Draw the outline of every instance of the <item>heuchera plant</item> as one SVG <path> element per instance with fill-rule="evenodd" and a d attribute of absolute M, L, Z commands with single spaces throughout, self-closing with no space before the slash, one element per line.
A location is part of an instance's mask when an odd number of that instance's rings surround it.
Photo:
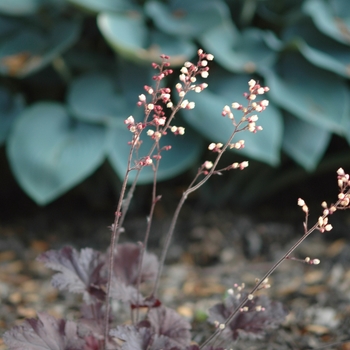
<path fill-rule="evenodd" d="M 290 255 L 314 230 L 327 231 L 332 229 L 327 217 L 339 209 L 348 209 L 350 200 L 350 178 L 342 169 L 338 169 L 338 183 L 340 190 L 337 202 L 329 206 L 323 202 L 324 211 L 314 226 L 308 229 L 308 209 L 303 200 L 299 199 L 298 204 L 305 213 L 304 234 L 256 284 L 250 292 L 244 291 L 245 285 L 235 285 L 228 291 L 226 299 L 209 310 L 209 321 L 216 326 L 213 334 L 201 345 L 191 342 L 191 325 L 175 311 L 163 305 L 158 295 L 160 279 L 168 250 L 180 211 L 187 197 L 205 183 L 210 177 L 232 169 L 244 170 L 249 162 L 234 163 L 219 169 L 218 164 L 224 152 L 229 149 L 239 150 L 244 147 L 244 140 L 232 142 L 237 133 L 244 131 L 255 133 L 263 129 L 256 124 L 258 117 L 256 113 L 264 111 L 268 104 L 268 100 L 257 101 L 257 97 L 270 90 L 253 80 L 249 80 L 249 92 L 245 93 L 247 106 L 236 103 L 223 108 L 222 116 L 228 118 L 232 125 L 232 134 L 225 143 L 211 143 L 208 148 L 215 156 L 213 161 L 205 161 L 199 168 L 195 177 L 183 194 L 173 216 L 159 261 L 156 256 L 146 251 L 155 206 L 161 198 L 157 193 L 157 170 L 164 152 L 171 150 L 171 145 L 160 146 L 160 141 L 170 132 L 180 136 L 186 131 L 183 127 L 174 125 L 174 117 L 180 109 L 192 109 L 196 105 L 185 98 L 190 91 L 200 93 L 208 84 L 197 82 L 197 78 L 204 79 L 209 75 L 208 63 L 214 57 L 199 50 L 197 64 L 186 62 L 181 70 L 180 81 L 176 86 L 179 102 L 173 103 L 170 89 L 162 85 L 165 77 L 172 73 L 168 56 L 162 55 L 162 64 L 152 64 L 158 72 L 154 77 L 155 87 L 145 86 L 145 93 L 139 96 L 138 106 L 144 109 L 144 120 L 137 121 L 132 115 L 124 121 L 131 133 L 130 150 L 127 169 L 111 230 L 111 243 L 107 252 L 102 253 L 90 248 L 83 249 L 79 252 L 71 247 L 65 247 L 57 251 L 51 250 L 38 256 L 38 260 L 56 272 L 52 279 L 52 284 L 59 289 L 82 294 L 81 318 L 76 322 L 57 319 L 45 313 L 38 313 L 38 319 L 29 319 L 4 334 L 4 341 L 11 350 L 23 349 L 32 350 L 98 350 L 102 349 L 149 350 L 157 349 L 172 350 L 223 349 L 225 344 L 231 344 L 240 337 L 262 338 L 267 330 L 277 328 L 284 320 L 287 312 L 280 302 L 272 301 L 265 295 L 255 295 L 258 290 L 269 288 L 268 278 L 284 260 L 297 260 Z M 146 167 L 152 167 L 154 174 L 152 197 L 144 241 L 139 244 L 118 244 L 120 234 L 124 231 L 123 223 L 137 183 L 138 174 Z M 127 324 L 115 318 L 110 309 L 111 300 L 117 300 L 130 309 L 131 321 Z M 146 156 L 138 157 L 138 151 L 142 146 L 141 137 L 144 133 L 154 141 Z M 128 176 L 132 170 L 136 172 L 135 180 L 127 191 Z M 313 264 L 319 263 L 318 259 L 305 258 L 304 263 Z M 145 295 L 143 285 L 150 284 L 150 293 Z M 236 119 L 233 110 L 243 114 L 240 119 Z"/>

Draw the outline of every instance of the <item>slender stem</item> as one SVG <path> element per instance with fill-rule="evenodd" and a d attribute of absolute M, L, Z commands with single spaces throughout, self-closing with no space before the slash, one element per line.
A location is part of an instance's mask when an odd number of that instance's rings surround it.
<path fill-rule="evenodd" d="M 159 166 L 160 159 L 158 159 L 156 163 L 156 165 L 154 169 L 154 173 L 152 191 L 152 199 L 150 213 L 147 219 L 147 226 L 143 244 L 141 246 L 140 250 L 139 261 L 137 281 L 137 295 L 136 322 L 140 321 L 139 320 L 139 291 L 141 280 L 142 267 L 145 251 L 147 248 L 148 241 L 152 224 L 154 212 L 157 201 L 156 189 L 157 187 L 157 177 Z M 158 155 L 160 152 L 159 147 L 158 149 Z"/>
<path fill-rule="evenodd" d="M 201 343 L 200 349 L 204 348 L 207 345 L 216 337 L 220 335 L 220 334 L 231 322 L 244 306 L 248 300 L 248 296 L 253 294 L 262 287 L 262 285 L 266 283 L 266 281 L 271 275 L 284 261 L 288 259 L 290 255 L 310 234 L 316 230 L 319 226 L 318 221 L 313 227 L 306 231 L 303 236 L 299 238 L 283 256 L 274 264 L 249 293 L 241 302 L 225 321 L 223 329 L 218 328 L 202 345 Z M 338 200 L 334 206 L 339 209 L 342 209 L 339 206 L 341 200 Z M 322 215 L 323 219 L 329 215 Z M 348 190 L 346 194 L 350 194 L 350 190 Z M 307 221 L 307 215 L 306 218 Z M 306 227 L 306 225 L 303 226 Z"/>
<path fill-rule="evenodd" d="M 126 189 L 130 171 L 130 166 L 134 149 L 132 146 L 129 153 L 127 169 L 122 186 L 120 195 L 115 214 L 114 222 L 112 227 L 112 231 L 109 250 L 108 261 L 108 274 L 106 291 L 105 306 L 104 331 L 105 348 L 106 350 L 108 345 L 109 331 L 110 305 L 110 301 L 109 303 L 111 289 L 113 268 L 114 258 L 114 250 L 117 239 L 118 240 L 120 233 L 120 227 L 119 223 L 121 210 L 124 196 L 125 196 Z"/>
<path fill-rule="evenodd" d="M 245 128 L 239 129 L 244 121 L 244 117 L 236 126 L 234 130 L 226 143 L 218 154 L 214 162 L 213 166 L 208 173 L 202 180 L 195 184 L 195 181 L 198 177 L 201 171 L 198 172 L 195 178 L 191 183 L 187 189 L 183 194 L 177 206 L 173 216 L 171 222 L 169 229 L 167 233 L 162 251 L 157 275 L 152 293 L 153 298 L 157 296 L 158 289 L 159 287 L 160 279 L 165 262 L 166 257 L 179 215 L 180 212 L 189 194 L 195 191 L 207 182 L 214 173 L 218 163 L 226 150 L 229 146 L 236 133 L 240 131 L 245 130 Z M 248 111 L 244 116 L 251 112 Z"/>

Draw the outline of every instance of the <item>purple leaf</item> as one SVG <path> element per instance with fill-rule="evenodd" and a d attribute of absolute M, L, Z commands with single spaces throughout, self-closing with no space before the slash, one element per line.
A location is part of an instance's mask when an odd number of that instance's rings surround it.
<path fill-rule="evenodd" d="M 128 326 L 122 325 L 124 326 L 118 326 L 117 328 L 110 331 L 110 335 L 124 341 L 122 348 L 124 350 L 145 350 L 150 348 L 152 338 L 152 334 L 150 329 L 145 327 L 139 328 L 132 326 Z"/>
<path fill-rule="evenodd" d="M 226 328 L 225 328 L 223 332 L 231 335 L 235 341 L 238 337 L 254 339 L 260 339 L 265 335 L 267 330 L 277 328 L 284 320 L 287 314 L 281 302 L 271 301 L 267 296 L 263 295 L 261 296 L 257 296 L 250 300 L 245 305 L 248 311 L 240 311 Z M 216 305 L 209 309 L 209 322 L 223 324 L 240 303 L 242 299 L 246 297 L 248 293 L 242 292 L 235 295 L 229 295 L 224 302 Z"/>
<path fill-rule="evenodd" d="M 38 313 L 38 319 L 27 319 L 22 325 L 14 327 L 9 331 L 4 334 L 3 338 L 5 343 L 10 350 L 82 350 L 86 341 L 78 336 L 77 325 L 73 322 L 55 318 L 45 313 Z"/>
<path fill-rule="evenodd" d="M 141 294 L 137 292 L 137 290 L 134 286 L 128 285 L 127 285 L 123 282 L 115 278 L 113 278 L 111 286 L 111 290 L 110 295 L 113 299 L 115 299 L 132 304 L 143 303 L 144 298 Z"/>
<path fill-rule="evenodd" d="M 191 336 L 190 332 L 191 326 L 187 320 L 182 317 L 175 311 L 166 307 L 162 306 L 160 307 L 151 309 L 148 315 L 148 319 L 153 330 L 156 335 L 161 336 L 165 336 L 171 340 L 174 346 L 186 346 L 190 344 Z"/>
<path fill-rule="evenodd" d="M 101 278 L 100 271 L 104 263 L 99 252 L 89 248 L 82 249 L 79 254 L 73 247 L 67 246 L 58 251 L 50 250 L 40 255 L 36 260 L 43 262 L 47 267 L 60 272 L 53 276 L 52 281 L 53 286 L 61 290 L 65 289 L 74 293 L 82 293 L 85 302 L 89 303 L 93 302 L 91 295 L 101 300 L 104 298 L 104 293 L 100 287 L 105 284 L 106 281 Z"/>
<path fill-rule="evenodd" d="M 131 285 L 136 286 L 137 282 L 138 272 L 138 267 L 140 256 L 140 246 L 135 244 L 129 243 L 124 244 L 118 244 L 114 259 L 114 274 L 117 279 L 122 282 L 126 285 Z M 158 268 L 158 262 L 156 256 L 152 254 L 145 252 L 141 271 L 141 282 L 148 280 L 152 280 L 155 278 Z"/>
<path fill-rule="evenodd" d="M 162 306 L 151 310 L 150 311 L 146 320 L 139 322 L 137 326 L 128 326 L 124 325 L 110 331 L 110 335 L 124 341 L 125 342 L 122 347 L 123 350 L 157 350 L 161 349 L 166 350 L 180 350 L 190 345 L 190 324 L 177 313 L 173 310 Z"/>

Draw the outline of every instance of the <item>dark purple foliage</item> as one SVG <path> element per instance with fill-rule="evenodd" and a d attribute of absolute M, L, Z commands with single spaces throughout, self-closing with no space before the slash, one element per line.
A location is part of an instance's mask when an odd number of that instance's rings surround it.
<path fill-rule="evenodd" d="M 284 320 L 287 314 L 281 302 L 271 301 L 267 296 L 263 295 L 254 297 L 252 300 L 248 300 L 245 306 L 249 309 L 246 311 L 240 311 L 226 328 L 223 332 L 231 335 L 235 341 L 238 337 L 254 339 L 260 339 L 265 335 L 267 330 L 277 328 Z M 220 303 L 209 309 L 209 322 L 214 323 L 224 323 L 225 321 L 247 295 L 249 293 L 243 292 L 234 295 L 230 295 L 226 298 L 224 303 Z"/>
<path fill-rule="evenodd" d="M 173 310 L 162 306 L 162 307 L 151 309 L 146 320 L 142 321 L 136 326 L 119 326 L 115 329 L 111 330 L 110 334 L 125 342 L 122 347 L 123 350 L 133 350 L 160 349 L 169 350 L 182 349 L 189 346 L 191 338 L 190 333 L 190 324 L 176 312 Z"/>
<path fill-rule="evenodd" d="M 129 302 L 133 307 L 142 306 L 151 306 L 136 289 L 140 257 L 140 247 L 135 244 L 128 243 L 124 244 L 118 244 L 114 260 L 114 277 L 112 281 L 111 297 L 125 302 Z M 158 268 L 158 261 L 155 255 L 145 252 L 143 260 L 140 278 L 140 282 L 144 282 L 148 280 L 152 280 L 155 278 Z"/>
<path fill-rule="evenodd" d="M 51 350 L 84 350 L 85 340 L 78 335 L 78 328 L 76 323 L 70 321 L 66 321 L 62 319 L 57 319 L 45 313 L 38 313 L 38 319 L 27 319 L 24 324 L 14 327 L 9 331 L 4 334 L 3 339 L 9 350 L 42 350 L 46 349 Z"/>
<path fill-rule="evenodd" d="M 59 272 L 52 277 L 52 282 L 53 286 L 61 290 L 65 289 L 74 293 L 82 293 L 85 302 L 90 303 L 93 301 L 91 295 L 102 301 L 104 298 L 104 293 L 100 287 L 106 283 L 106 279 L 101 277 L 101 269 L 104 264 L 101 253 L 89 248 L 82 249 L 79 254 L 73 247 L 67 246 L 58 251 L 50 250 L 40 255 L 36 260 L 43 262 L 48 267 Z"/>
<path fill-rule="evenodd" d="M 139 266 L 140 252 L 140 246 L 130 243 L 123 244 L 119 244 L 116 251 L 114 261 L 114 274 L 117 279 L 122 282 L 126 285 L 131 285 L 136 286 L 139 272 L 138 270 Z M 141 271 L 140 282 L 144 282 L 148 280 L 154 280 L 158 270 L 158 264 L 157 257 L 153 254 L 145 252 L 143 259 L 142 267 Z"/>

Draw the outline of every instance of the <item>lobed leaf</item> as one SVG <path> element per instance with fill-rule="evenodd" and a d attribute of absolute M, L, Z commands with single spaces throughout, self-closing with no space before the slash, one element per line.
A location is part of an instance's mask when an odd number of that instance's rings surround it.
<path fill-rule="evenodd" d="M 85 342 L 78 334 L 77 326 L 74 322 L 61 319 L 57 319 L 45 313 L 38 313 L 38 319 L 27 319 L 22 325 L 13 327 L 13 328 L 4 334 L 3 339 L 9 350 L 73 350 L 79 350 L 83 349 Z"/>
<path fill-rule="evenodd" d="M 287 313 L 283 306 L 280 302 L 271 301 L 266 295 L 261 295 L 247 301 L 245 305 L 248 309 L 248 311 L 240 311 L 222 332 L 229 335 L 235 340 L 239 338 L 259 339 L 263 337 L 268 330 L 277 328 L 284 320 L 287 314 Z M 238 306 L 242 299 L 246 297 L 248 293 L 242 292 L 235 295 L 228 295 L 224 302 L 216 305 L 209 309 L 209 316 L 208 321 L 212 323 L 217 323 L 222 324 Z M 257 307 L 264 308 L 260 311 L 257 311 Z"/>
<path fill-rule="evenodd" d="M 53 286 L 61 290 L 67 290 L 74 293 L 81 293 L 85 302 L 90 303 L 94 301 L 95 297 L 104 300 L 104 294 L 100 287 L 106 283 L 105 279 L 101 277 L 100 272 L 104 262 L 101 258 L 101 254 L 93 249 L 89 248 L 82 249 L 79 254 L 73 247 L 67 246 L 58 251 L 51 250 L 41 254 L 37 259 L 38 261 L 43 262 L 47 267 L 60 272 L 53 276 L 52 281 Z"/>

